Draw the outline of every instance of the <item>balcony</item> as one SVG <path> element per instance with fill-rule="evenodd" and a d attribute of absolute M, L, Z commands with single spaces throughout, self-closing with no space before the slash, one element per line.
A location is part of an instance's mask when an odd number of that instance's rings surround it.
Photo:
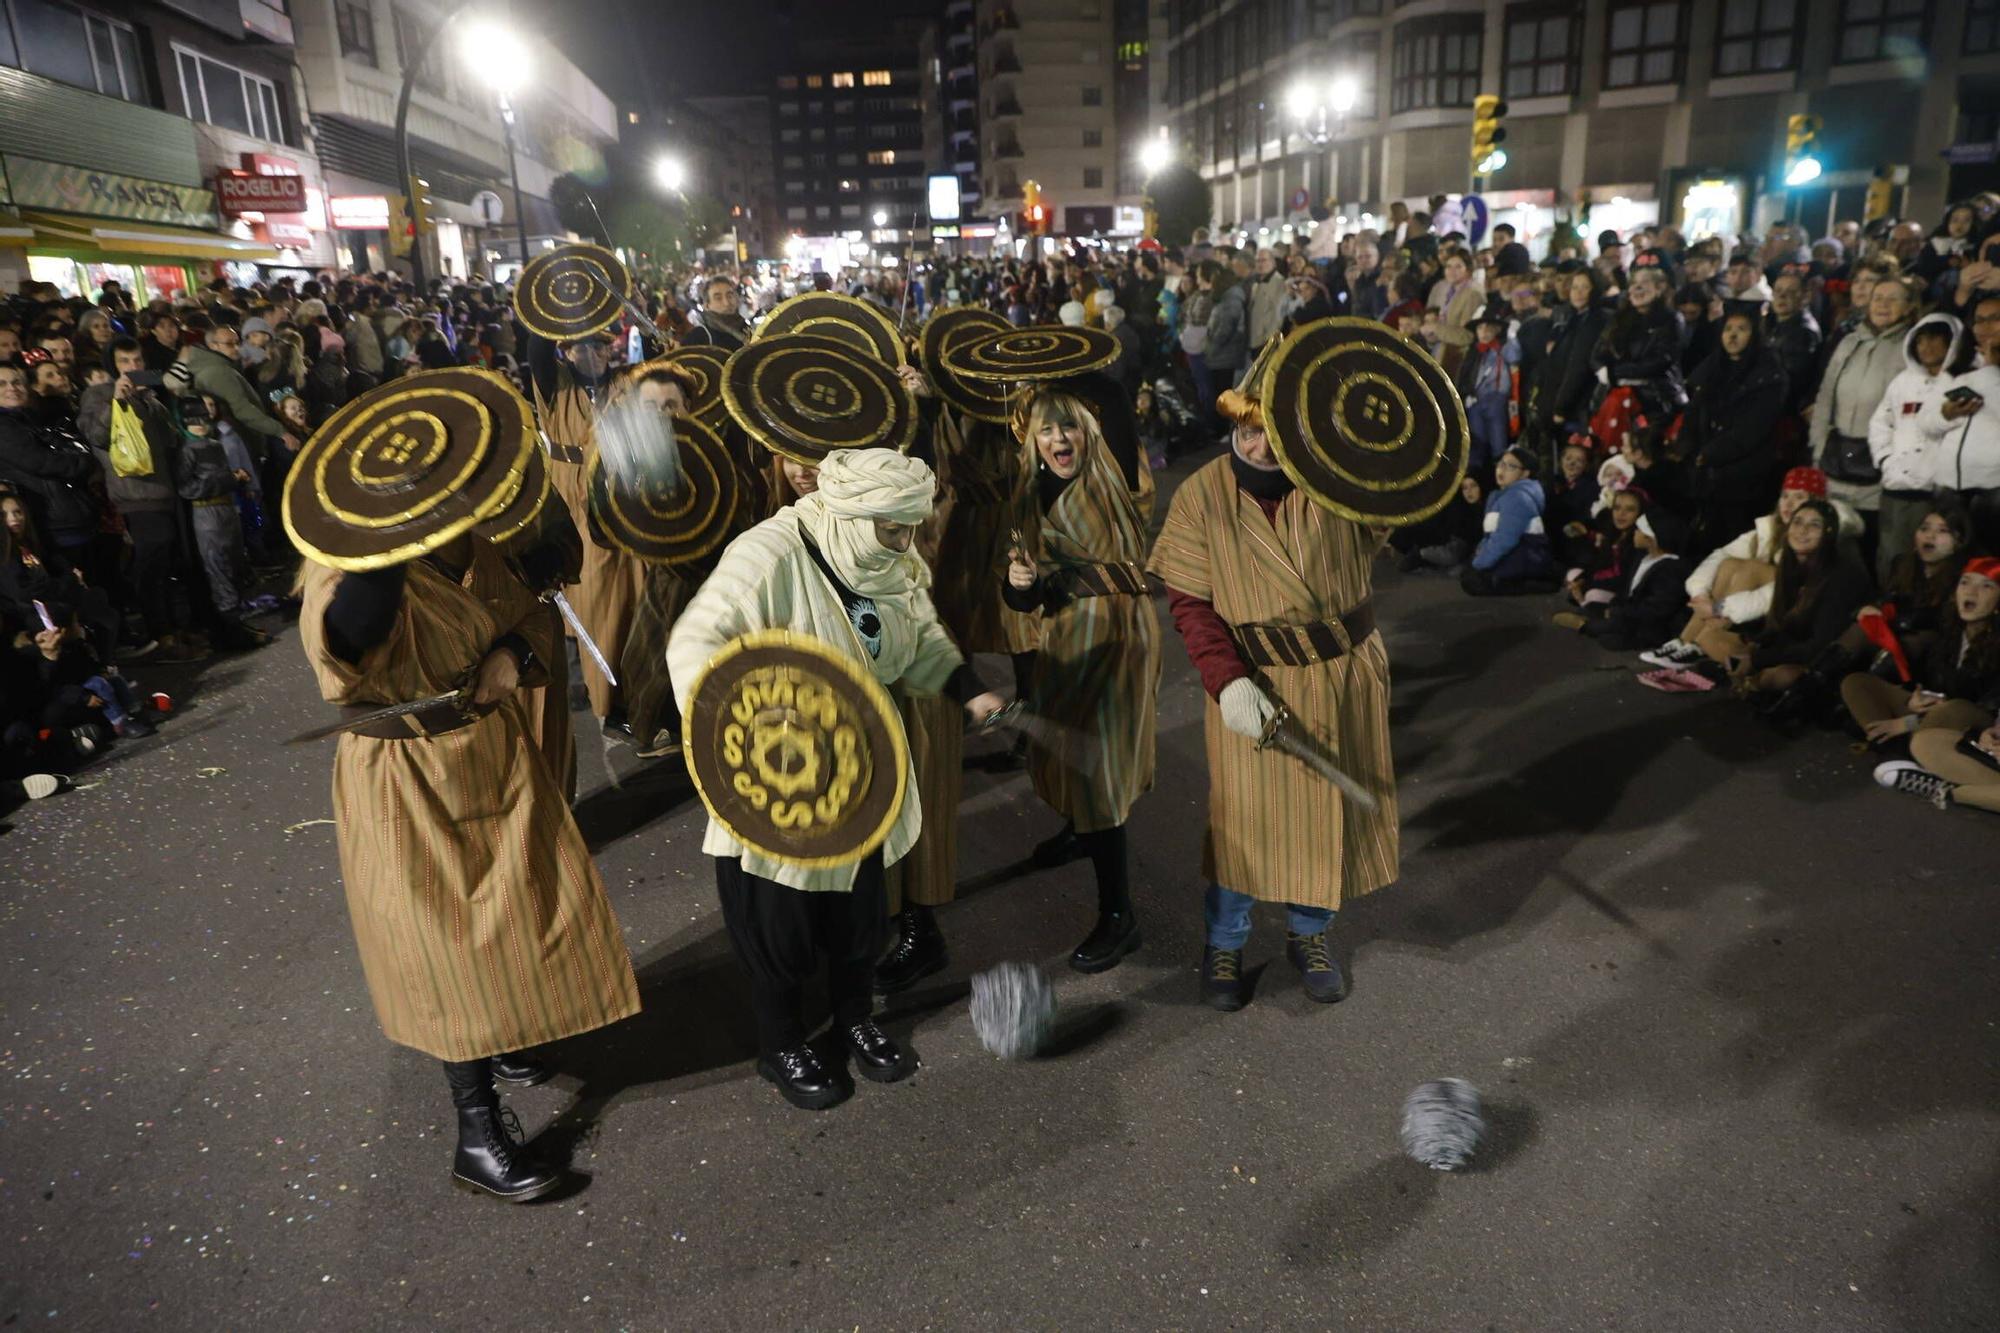
<path fill-rule="evenodd" d="M 945 75 L 947 82 L 954 82 L 960 80 L 977 80 L 977 69 L 975 64 L 968 62 L 954 65 L 948 68 Z"/>
<path fill-rule="evenodd" d="M 1017 99 L 1010 96 L 995 101 L 989 112 L 990 117 L 997 119 L 1018 117 L 1024 114 L 1022 106 Z"/>
<path fill-rule="evenodd" d="M 996 74 L 1018 74 L 1022 72 L 1022 66 L 1011 46 L 995 47 L 990 73 Z"/>
<path fill-rule="evenodd" d="M 997 159 L 1018 159 L 1025 156 L 1024 152 L 1017 139 L 1011 137 L 999 140 L 994 149 L 993 156 Z"/>

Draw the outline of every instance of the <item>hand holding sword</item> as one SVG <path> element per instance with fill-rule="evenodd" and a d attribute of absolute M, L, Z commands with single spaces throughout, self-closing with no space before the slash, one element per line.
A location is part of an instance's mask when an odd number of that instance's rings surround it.
<path fill-rule="evenodd" d="M 1226 685 L 1218 699 L 1225 727 L 1252 741 L 1258 751 L 1272 750 L 1297 759 L 1318 776 L 1336 786 L 1342 794 L 1365 810 L 1373 810 L 1379 805 L 1376 797 L 1343 771 L 1282 701 L 1273 699 L 1256 681 L 1244 676 Z"/>

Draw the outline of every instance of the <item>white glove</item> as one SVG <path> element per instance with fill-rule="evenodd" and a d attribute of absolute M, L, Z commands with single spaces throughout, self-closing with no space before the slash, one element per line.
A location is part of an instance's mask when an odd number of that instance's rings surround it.
<path fill-rule="evenodd" d="M 1218 698 L 1223 723 L 1230 730 L 1254 741 L 1261 739 L 1265 724 L 1277 713 L 1277 705 L 1256 682 L 1243 676 L 1225 686 Z"/>

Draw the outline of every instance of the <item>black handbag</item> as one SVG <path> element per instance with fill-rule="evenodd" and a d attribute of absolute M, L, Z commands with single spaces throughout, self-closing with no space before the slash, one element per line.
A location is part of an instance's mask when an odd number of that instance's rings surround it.
<path fill-rule="evenodd" d="M 1822 452 L 1821 468 L 1830 479 L 1856 485 L 1878 485 L 1882 478 L 1882 470 L 1874 464 L 1869 442 L 1866 438 L 1830 431 Z"/>

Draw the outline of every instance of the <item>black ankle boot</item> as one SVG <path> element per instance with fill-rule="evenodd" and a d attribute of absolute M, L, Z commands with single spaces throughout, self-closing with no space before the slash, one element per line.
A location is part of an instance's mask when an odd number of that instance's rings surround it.
<path fill-rule="evenodd" d="M 1076 947 L 1070 958 L 1070 966 L 1078 972 L 1091 973 L 1109 970 L 1127 955 L 1137 950 L 1143 942 L 1136 917 L 1129 905 L 1121 910 L 1100 911 L 1096 924 L 1084 940 Z"/>
<path fill-rule="evenodd" d="M 889 995 L 903 991 L 924 977 L 942 970 L 948 964 L 948 954 L 944 938 L 936 925 L 934 912 L 929 907 L 913 905 L 896 915 L 897 940 L 889 952 L 876 966 L 874 989 L 878 994 Z"/>
<path fill-rule="evenodd" d="M 851 1087 L 829 1072 L 809 1045 L 802 1045 L 760 1056 L 756 1065 L 757 1073 L 775 1084 L 787 1101 L 801 1109 L 820 1110 L 836 1105 L 850 1095 Z"/>
<path fill-rule="evenodd" d="M 521 1203 L 546 1195 L 561 1183 L 561 1173 L 542 1164 L 514 1138 L 520 1129 L 511 1112 L 501 1107 L 493 1087 L 490 1061 L 482 1059 L 464 1062 L 445 1062 L 445 1070 L 457 1114 L 458 1138 L 453 1167 L 453 1179 L 458 1188 L 489 1194 L 508 1202 Z"/>
<path fill-rule="evenodd" d="M 536 1086 L 546 1082 L 554 1075 L 551 1069 L 525 1052 L 514 1052 L 493 1056 L 490 1061 L 493 1080 L 501 1084 L 519 1088 Z"/>

